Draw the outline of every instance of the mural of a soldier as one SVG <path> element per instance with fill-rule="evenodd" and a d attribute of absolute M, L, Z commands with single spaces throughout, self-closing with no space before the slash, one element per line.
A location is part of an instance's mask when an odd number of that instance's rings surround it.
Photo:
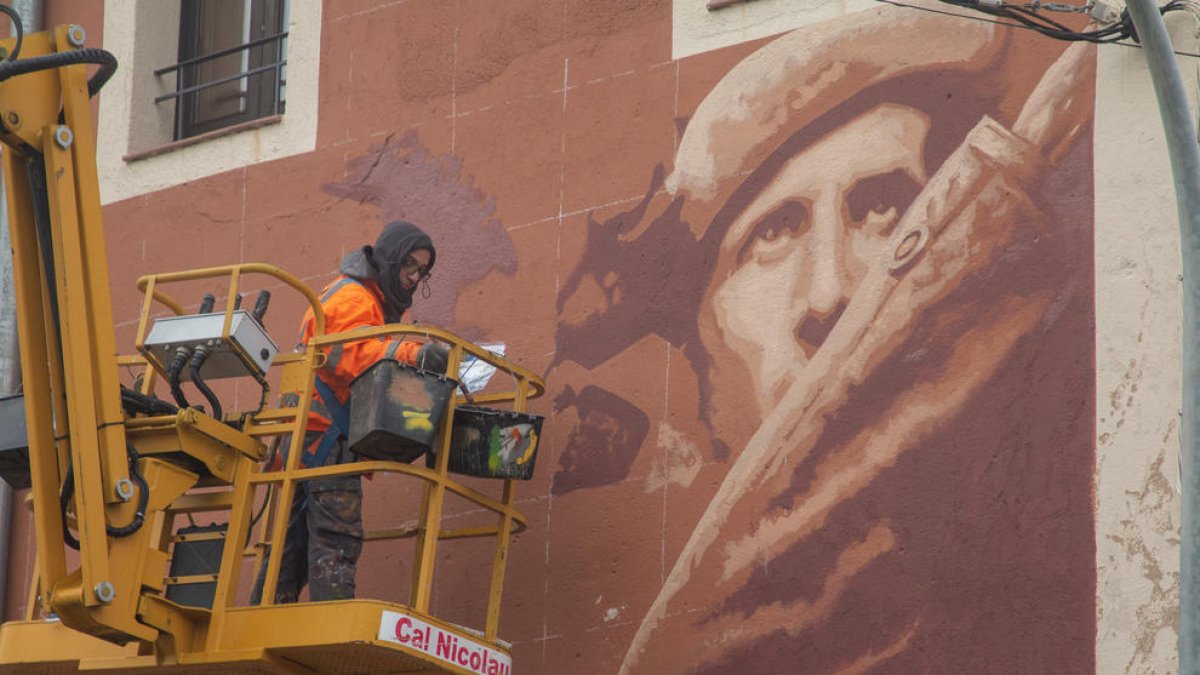
<path fill-rule="evenodd" d="M 1090 133 L 1094 52 L 1003 27 L 883 7 L 789 33 L 769 42 L 732 68 L 691 114 L 672 162 L 654 177 L 645 201 L 629 212 L 590 226 L 586 255 L 562 284 L 557 359 L 587 369 L 619 367 L 623 350 L 652 334 L 683 352 L 700 383 L 696 427 L 711 435 L 709 460 L 727 467 L 718 488 L 696 485 L 691 497 L 708 503 L 628 646 L 621 672 L 1091 672 L 1095 607 L 1091 485 L 1094 457 Z M 584 409 L 601 403 L 611 415 L 638 418 L 636 403 L 607 401 L 620 392 L 587 393 L 582 377 L 560 401 L 586 420 L 600 413 Z M 574 449 L 568 448 L 555 486 L 562 492 L 590 487 L 569 482 Z M 577 311 L 583 288 L 603 288 L 603 300 L 587 312 Z M 587 428 L 572 437 L 584 446 Z"/>

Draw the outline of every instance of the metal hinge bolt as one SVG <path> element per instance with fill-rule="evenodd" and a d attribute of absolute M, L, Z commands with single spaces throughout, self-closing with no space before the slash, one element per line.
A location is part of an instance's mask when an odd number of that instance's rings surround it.
<path fill-rule="evenodd" d="M 68 149 L 73 142 L 73 134 L 69 127 L 62 125 L 55 127 L 54 136 L 55 142 L 63 149 Z"/>
<path fill-rule="evenodd" d="M 94 589 L 95 596 L 101 603 L 108 604 L 114 600 L 115 596 L 115 589 L 111 582 L 105 581 L 97 583 Z"/>
<path fill-rule="evenodd" d="M 121 478 L 116 481 L 115 490 L 118 497 L 123 501 L 129 501 L 134 495 L 134 486 L 132 482 L 129 478 Z"/>
<path fill-rule="evenodd" d="M 86 30 L 80 25 L 73 24 L 67 28 L 67 37 L 70 44 L 77 48 L 83 47 L 86 41 Z"/>

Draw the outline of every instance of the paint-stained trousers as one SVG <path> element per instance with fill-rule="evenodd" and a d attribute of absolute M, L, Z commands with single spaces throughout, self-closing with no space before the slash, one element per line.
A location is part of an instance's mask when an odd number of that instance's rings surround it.
<path fill-rule="evenodd" d="M 288 522 L 276 593 L 276 603 L 294 603 L 307 582 L 311 601 L 354 598 L 356 565 L 362 549 L 363 532 L 361 514 L 361 475 L 318 479 L 297 483 Z M 353 461 L 353 456 L 347 448 L 345 439 L 341 438 L 324 463 L 325 466 Z M 269 549 L 258 574 L 250 599 L 252 605 L 260 604 L 270 553 Z M 310 432 L 305 438 L 305 446 L 310 447 L 319 440 L 320 434 Z"/>

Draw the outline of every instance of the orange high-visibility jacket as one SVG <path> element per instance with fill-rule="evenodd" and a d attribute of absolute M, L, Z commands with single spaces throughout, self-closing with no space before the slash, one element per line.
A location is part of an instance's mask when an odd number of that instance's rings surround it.
<path fill-rule="evenodd" d="M 317 376 L 329 387 L 342 404 L 347 404 L 350 398 L 350 385 L 352 380 L 380 359 L 389 357 L 415 366 L 418 351 L 423 345 L 419 342 L 377 338 L 335 345 L 326 349 L 326 362 L 317 372 Z M 356 328 L 381 326 L 385 324 L 382 294 L 377 284 L 371 280 L 361 280 L 342 275 L 322 291 L 322 306 L 324 310 L 326 334 L 345 332 Z M 324 432 L 331 424 L 331 414 L 318 392 L 314 390 L 307 426 L 308 431 Z M 306 346 L 316 329 L 311 307 L 303 318 L 300 341 Z"/>

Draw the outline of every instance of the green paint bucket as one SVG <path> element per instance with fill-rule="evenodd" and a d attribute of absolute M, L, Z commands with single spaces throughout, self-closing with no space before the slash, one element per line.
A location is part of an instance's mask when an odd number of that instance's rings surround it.
<path fill-rule="evenodd" d="M 349 446 L 353 452 L 370 459 L 411 462 L 429 450 L 444 420 L 446 405 L 458 386 L 457 381 L 444 375 L 427 371 L 390 359 L 383 359 L 374 364 L 356 378 L 351 385 L 352 403 L 350 413 Z"/>
<path fill-rule="evenodd" d="M 490 478 L 530 479 L 533 473 L 543 420 L 542 416 L 492 409 L 479 406 L 457 406 L 454 412 L 448 466 L 449 471 L 470 476 Z M 435 460 L 435 453 L 431 452 L 427 457 L 427 465 L 432 467 Z"/>

